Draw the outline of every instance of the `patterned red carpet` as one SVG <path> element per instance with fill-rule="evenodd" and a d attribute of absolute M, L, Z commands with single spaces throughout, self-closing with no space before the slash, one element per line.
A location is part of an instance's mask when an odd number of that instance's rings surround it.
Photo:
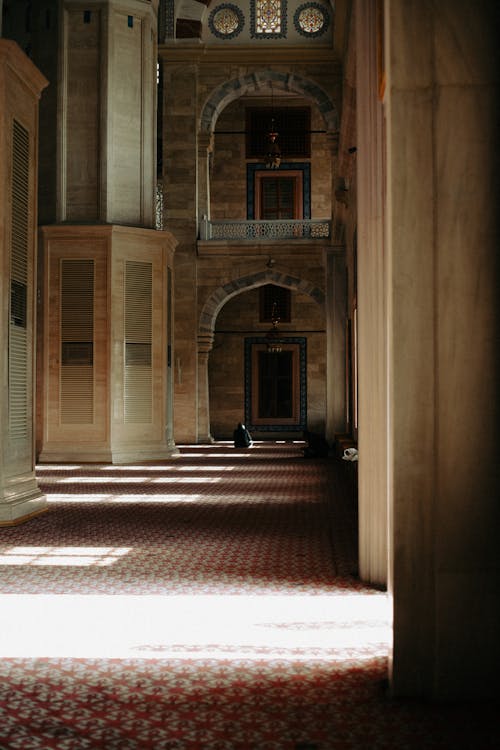
<path fill-rule="evenodd" d="M 126 466 L 40 466 L 38 479 L 50 502 L 50 512 L 18 527 L 0 530 L 0 744 L 1 750 L 226 750 L 315 750 L 371 748 L 497 748 L 490 726 L 491 711 L 433 707 L 388 700 L 385 687 L 390 635 L 386 595 L 361 584 L 355 576 L 355 506 L 333 461 L 305 460 L 299 444 L 258 443 L 248 451 L 236 451 L 230 444 L 181 448 L 181 457 L 163 465 Z"/>

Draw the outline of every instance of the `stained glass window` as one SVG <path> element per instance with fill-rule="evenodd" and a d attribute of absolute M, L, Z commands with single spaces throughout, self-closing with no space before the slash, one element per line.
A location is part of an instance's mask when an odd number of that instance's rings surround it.
<path fill-rule="evenodd" d="M 294 24 L 296 29 L 302 36 L 313 37 L 319 36 L 325 32 L 329 24 L 329 15 L 326 7 L 322 6 L 317 3 L 311 2 L 302 5 L 298 7 L 294 15 Z"/>
<path fill-rule="evenodd" d="M 257 0 L 256 5 L 256 29 L 257 33 L 268 34 L 280 33 L 281 29 L 281 0 Z"/>
<path fill-rule="evenodd" d="M 241 32 L 244 24 L 244 18 L 240 9 L 234 5 L 229 3 L 225 3 L 217 6 L 212 12 L 209 17 L 209 27 L 213 34 L 219 38 L 228 39 L 235 37 Z"/>
<path fill-rule="evenodd" d="M 251 16 L 251 34 L 252 38 L 273 38 L 271 39 L 286 37 L 286 17 L 287 5 L 286 0 L 251 0 L 250 6 Z"/>
<path fill-rule="evenodd" d="M 322 12 L 318 8 L 311 6 L 305 8 L 299 13 L 298 22 L 303 31 L 310 33 L 318 32 L 322 27 L 324 23 L 324 17 Z"/>

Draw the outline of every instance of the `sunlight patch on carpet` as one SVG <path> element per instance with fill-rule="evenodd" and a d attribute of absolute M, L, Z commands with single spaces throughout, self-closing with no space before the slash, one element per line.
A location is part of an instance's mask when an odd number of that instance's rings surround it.
<path fill-rule="evenodd" d="M 118 505 L 139 503 L 158 504 L 168 503 L 175 504 L 193 503 L 201 500 L 203 496 L 200 494 L 174 494 L 170 495 L 166 494 L 130 494 L 122 495 L 112 494 L 88 493 L 84 496 L 80 495 L 71 495 L 52 493 L 46 497 L 48 504 L 66 504 L 70 503 L 79 504 L 83 502 L 89 504 L 99 502 Z"/>
<path fill-rule="evenodd" d="M 111 565 L 119 559 L 130 552 L 132 548 L 102 547 L 87 547 L 55 546 L 37 547 L 31 546 L 23 547 L 18 546 L 2 549 L 0 556 L 0 565 L 5 566 L 19 565 L 36 566 L 60 566 L 65 567 L 69 566 L 86 567 L 93 565 L 103 567 Z"/>
<path fill-rule="evenodd" d="M 144 596 L 74 595 L 5 595 L 1 597 L 0 631 L 2 635 L 0 653 L 2 657 L 152 658 L 272 659 L 279 657 L 297 660 L 332 660 L 368 659 L 387 655 L 390 638 L 387 598 L 384 594 L 365 594 L 303 596 L 203 595 Z"/>

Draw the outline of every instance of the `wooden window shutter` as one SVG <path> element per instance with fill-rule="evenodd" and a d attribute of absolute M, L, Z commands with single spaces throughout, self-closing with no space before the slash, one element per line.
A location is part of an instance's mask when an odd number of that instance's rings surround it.
<path fill-rule="evenodd" d="M 94 261 L 90 259 L 62 259 L 61 264 L 61 366 L 60 396 L 61 424 L 92 424 L 94 420 L 94 359 L 93 355 L 94 337 Z"/>
<path fill-rule="evenodd" d="M 30 213 L 29 198 L 29 132 L 14 119 L 13 126 L 12 167 L 12 196 L 10 275 L 10 317 L 9 340 L 9 388 L 8 392 L 9 414 L 9 434 L 12 439 L 22 439 L 28 436 L 29 393 L 28 388 L 28 360 L 29 356 L 27 320 L 28 289 L 29 217 Z"/>
<path fill-rule="evenodd" d="M 125 357 L 124 392 L 124 423 L 152 424 L 152 264 L 146 262 L 126 261 L 125 265 L 124 334 Z"/>
<path fill-rule="evenodd" d="M 295 179 L 282 176 L 280 177 L 267 178 L 262 180 L 262 203 L 260 211 L 261 218 L 265 220 L 274 220 L 293 219 L 295 212 Z"/>

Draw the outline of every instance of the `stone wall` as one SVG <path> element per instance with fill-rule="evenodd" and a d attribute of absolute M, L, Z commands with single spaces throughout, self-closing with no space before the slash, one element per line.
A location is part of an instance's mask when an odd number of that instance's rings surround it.
<path fill-rule="evenodd" d="M 311 105 L 313 130 L 335 130 L 337 106 L 340 94 L 338 65 L 278 62 L 269 73 L 269 66 L 249 57 L 248 61 L 214 60 L 194 49 L 160 50 L 164 79 L 163 155 L 164 225 L 178 241 L 175 257 L 175 437 L 177 442 L 202 442 L 209 438 L 207 426 L 209 405 L 206 365 L 212 330 L 200 330 L 200 317 L 207 301 L 216 290 L 266 269 L 266 261 L 272 257 L 281 272 L 324 292 L 324 248 L 301 240 L 280 245 L 226 246 L 221 242 L 216 250 L 203 249 L 198 242 L 198 223 L 209 210 L 213 219 L 247 219 L 247 189 L 244 133 L 215 136 L 214 147 L 210 147 L 210 112 L 217 111 L 213 124 L 215 130 L 245 131 L 244 100 L 269 104 L 271 94 L 270 75 L 275 96 L 288 87 L 285 98 L 291 102 Z M 312 134 L 312 218 L 330 218 L 331 212 L 332 160 L 334 156 L 334 142 L 324 133 Z M 322 345 L 310 342 L 310 381 L 320 383 L 324 376 L 325 356 Z M 309 400 L 315 430 L 323 423 L 326 407 L 323 384 L 314 388 Z M 239 403 L 231 414 L 215 420 L 216 429 L 233 429 L 235 412 L 240 410 Z M 239 93 L 238 83 L 244 79 L 246 88 Z M 320 359 L 313 364 L 315 349 Z M 255 84 L 255 90 L 251 90 L 250 78 Z M 210 353 L 211 364 L 217 355 Z M 210 379 L 216 368 L 210 367 Z M 207 147 L 211 155 L 207 164 Z"/>
<path fill-rule="evenodd" d="M 247 97 L 236 100 L 223 111 L 217 123 L 216 133 L 221 131 L 220 136 L 216 134 L 211 175 L 211 216 L 212 220 L 225 219 L 247 219 L 247 197 L 245 147 L 245 112 L 247 107 L 270 107 L 271 97 Z M 312 132 L 311 137 L 311 159 L 288 158 L 285 151 L 283 155 L 283 162 L 310 162 L 311 170 L 311 218 L 329 218 L 331 214 L 332 161 L 330 145 L 325 132 Z M 325 131 L 324 122 L 319 110 L 307 100 L 299 98 L 277 98 L 272 100 L 276 107 L 300 107 L 311 106 L 311 131 Z M 250 163 L 257 163 L 254 158 Z"/>

